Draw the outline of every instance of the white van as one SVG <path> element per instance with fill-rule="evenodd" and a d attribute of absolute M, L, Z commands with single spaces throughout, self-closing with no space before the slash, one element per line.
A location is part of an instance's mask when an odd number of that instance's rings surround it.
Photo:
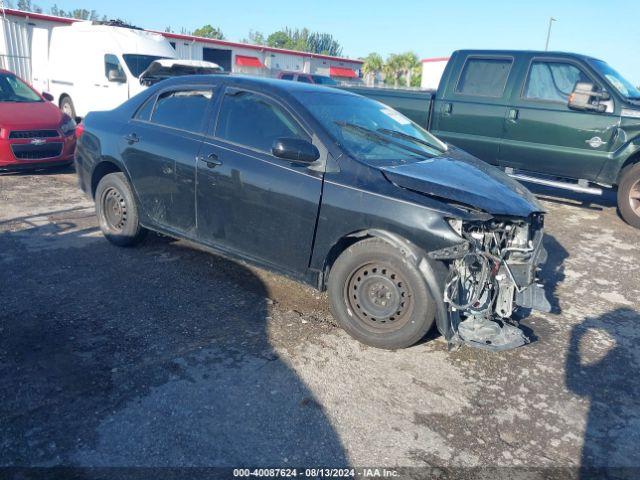
<path fill-rule="evenodd" d="M 176 52 L 166 39 L 161 35 L 137 29 L 117 26 L 92 24 L 91 22 L 78 22 L 73 25 L 53 28 L 49 48 L 49 58 L 47 72 L 47 89 L 62 110 L 73 118 L 83 117 L 90 111 L 112 109 L 145 88 L 138 77 L 157 59 L 176 59 Z"/>

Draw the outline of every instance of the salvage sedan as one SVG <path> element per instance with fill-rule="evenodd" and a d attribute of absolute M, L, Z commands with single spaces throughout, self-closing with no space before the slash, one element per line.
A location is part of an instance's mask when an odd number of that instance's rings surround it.
<path fill-rule="evenodd" d="M 94 198 L 100 226 L 107 240 L 121 246 L 137 244 L 149 230 L 199 243 L 210 250 L 247 261 L 328 290 L 332 311 L 343 328 L 359 341 L 379 348 L 396 349 L 415 345 L 435 323 L 451 346 L 464 343 L 495 350 L 520 346 L 528 341 L 511 317 L 516 308 L 548 308 L 535 277 L 536 266 L 543 261 L 543 209 L 525 188 L 498 170 L 441 141 L 394 110 L 370 99 L 336 89 L 287 81 L 229 76 L 191 76 L 163 81 L 111 111 L 88 114 L 75 156 L 81 187 Z"/>

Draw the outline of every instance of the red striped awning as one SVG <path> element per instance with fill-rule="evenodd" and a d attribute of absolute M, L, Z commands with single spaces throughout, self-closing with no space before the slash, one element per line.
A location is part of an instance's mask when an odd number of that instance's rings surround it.
<path fill-rule="evenodd" d="M 236 55 L 236 59 L 235 61 L 236 65 L 240 66 L 251 67 L 261 68 L 264 66 L 261 62 L 257 57 L 238 55 Z"/>
<path fill-rule="evenodd" d="M 333 77 L 338 77 L 355 78 L 358 76 L 357 75 L 354 70 L 344 67 L 336 67 L 332 66 L 331 65 L 329 74 Z"/>

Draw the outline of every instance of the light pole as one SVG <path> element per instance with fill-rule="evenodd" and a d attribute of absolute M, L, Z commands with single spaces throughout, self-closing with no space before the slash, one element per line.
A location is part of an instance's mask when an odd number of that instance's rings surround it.
<path fill-rule="evenodd" d="M 549 22 L 548 30 L 547 35 L 545 49 L 545 51 L 548 51 L 549 44 L 552 26 L 552 23 L 557 20 L 553 17 L 550 17 Z"/>

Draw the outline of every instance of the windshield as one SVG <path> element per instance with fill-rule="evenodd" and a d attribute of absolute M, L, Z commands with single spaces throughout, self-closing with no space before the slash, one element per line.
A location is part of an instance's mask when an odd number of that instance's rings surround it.
<path fill-rule="evenodd" d="M 615 70 L 606 63 L 606 62 L 598 60 L 593 60 L 591 63 L 597 71 L 607 79 L 620 94 L 629 99 L 640 100 L 640 90 L 627 80 Z"/>
<path fill-rule="evenodd" d="M 355 158 L 375 166 L 382 166 L 420 161 L 428 157 L 440 156 L 447 149 L 446 145 L 422 128 L 398 112 L 381 103 L 365 97 L 340 93 L 323 92 L 311 93 L 307 92 L 297 94 L 299 100 L 322 125 L 339 145 Z"/>
<path fill-rule="evenodd" d="M 145 71 L 153 61 L 167 58 L 169 57 L 154 56 L 150 55 L 128 54 L 124 54 L 123 58 L 127 66 L 130 71 L 135 77 L 139 77 L 141 73 Z"/>
<path fill-rule="evenodd" d="M 311 76 L 315 84 L 326 85 L 336 85 L 338 84 L 335 80 L 330 77 L 328 77 L 320 75 L 313 75 Z"/>
<path fill-rule="evenodd" d="M 42 98 L 36 93 L 24 82 L 14 75 L 4 73 L 0 73 L 0 102 L 11 102 L 22 103 L 43 102 Z"/>

